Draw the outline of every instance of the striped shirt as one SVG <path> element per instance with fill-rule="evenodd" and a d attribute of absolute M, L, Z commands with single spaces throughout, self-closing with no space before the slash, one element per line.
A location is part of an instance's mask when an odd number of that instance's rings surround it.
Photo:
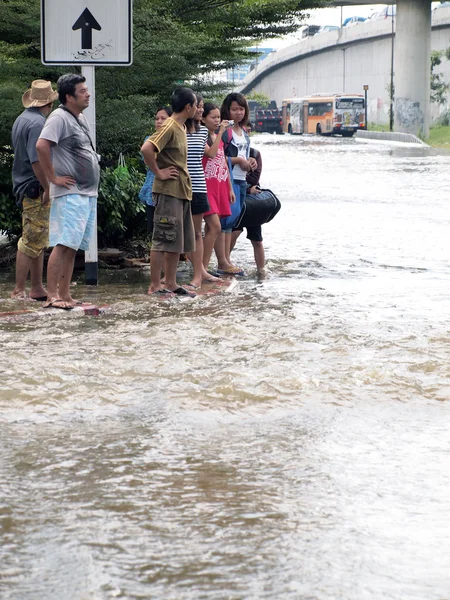
<path fill-rule="evenodd" d="M 207 193 L 205 176 L 202 164 L 202 161 L 206 144 L 208 137 L 208 129 L 201 124 L 199 132 L 187 133 L 188 154 L 187 159 L 188 170 L 192 181 L 192 188 L 193 192 L 202 193 Z"/>

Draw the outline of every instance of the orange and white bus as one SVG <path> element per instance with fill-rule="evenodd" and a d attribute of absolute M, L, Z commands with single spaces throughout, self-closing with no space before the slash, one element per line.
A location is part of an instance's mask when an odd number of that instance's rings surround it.
<path fill-rule="evenodd" d="M 291 105 L 294 100 L 292 99 L 287 99 L 282 101 L 282 121 L 283 133 L 291 133 L 290 129 L 290 123 Z"/>
<path fill-rule="evenodd" d="M 308 134 L 330 135 L 339 134 L 346 137 L 350 137 L 359 129 L 365 129 L 365 103 L 364 96 L 352 94 L 334 94 L 330 95 L 319 94 L 300 98 L 295 98 L 283 101 L 283 132 L 297 134 L 310 133 Z"/>

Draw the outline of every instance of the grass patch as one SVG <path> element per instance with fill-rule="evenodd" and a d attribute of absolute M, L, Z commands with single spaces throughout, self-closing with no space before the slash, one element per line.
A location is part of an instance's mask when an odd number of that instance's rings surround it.
<path fill-rule="evenodd" d="M 430 135 L 428 139 L 424 141 L 433 147 L 450 149 L 450 126 L 435 126 L 430 129 Z M 373 123 L 369 123 L 368 130 L 370 131 L 385 132 L 389 132 L 389 125 L 381 125 Z M 395 125 L 394 127 L 394 133 L 395 131 Z"/>
<path fill-rule="evenodd" d="M 389 126 L 389 124 L 383 125 L 373 123 L 369 123 L 368 126 L 368 130 L 370 131 L 383 132 L 388 132 L 390 131 Z"/>
<path fill-rule="evenodd" d="M 434 147 L 450 148 L 450 126 L 442 126 L 440 127 L 431 128 L 430 132 L 430 136 L 426 143 Z"/>

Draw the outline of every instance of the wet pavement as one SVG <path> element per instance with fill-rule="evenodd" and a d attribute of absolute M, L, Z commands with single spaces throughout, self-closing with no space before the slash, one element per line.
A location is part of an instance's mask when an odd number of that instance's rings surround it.
<path fill-rule="evenodd" d="M 6 600 L 202 599 L 383 600 L 445 600 L 450 598 L 449 496 L 450 300 L 449 222 L 450 156 L 426 149 L 358 143 L 354 140 L 262 135 L 253 139 L 263 158 L 262 186 L 272 188 L 283 202 L 280 214 L 263 229 L 268 265 L 265 279 L 255 276 L 251 244 L 241 236 L 234 259 L 249 272 L 235 291 L 186 302 L 159 302 L 147 297 L 148 273 L 131 271 L 102 273 L 99 288 L 86 288 L 79 281 L 74 294 L 112 308 L 101 317 L 69 318 L 3 319 L 0 323 L 2 370 L 0 398 L 0 597 Z M 7 299 L 12 276 L 0 279 L 0 313 L 18 305 Z"/>

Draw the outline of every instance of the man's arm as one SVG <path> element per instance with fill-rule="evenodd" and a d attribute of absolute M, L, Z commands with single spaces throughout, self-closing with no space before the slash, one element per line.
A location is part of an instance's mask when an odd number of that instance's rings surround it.
<path fill-rule="evenodd" d="M 36 149 L 38 154 L 40 167 L 44 175 L 48 181 L 56 185 L 70 189 L 73 185 L 77 185 L 75 179 L 71 176 L 56 176 L 51 159 L 51 150 L 52 142 L 43 138 L 39 138 L 36 144 Z"/>
<path fill-rule="evenodd" d="M 155 175 L 155 177 L 162 180 L 175 179 L 179 178 L 179 170 L 174 166 L 170 166 L 164 169 L 160 169 L 157 164 L 156 157 L 156 148 L 151 141 L 147 140 L 141 148 L 141 152 L 144 158 L 144 162 Z"/>

